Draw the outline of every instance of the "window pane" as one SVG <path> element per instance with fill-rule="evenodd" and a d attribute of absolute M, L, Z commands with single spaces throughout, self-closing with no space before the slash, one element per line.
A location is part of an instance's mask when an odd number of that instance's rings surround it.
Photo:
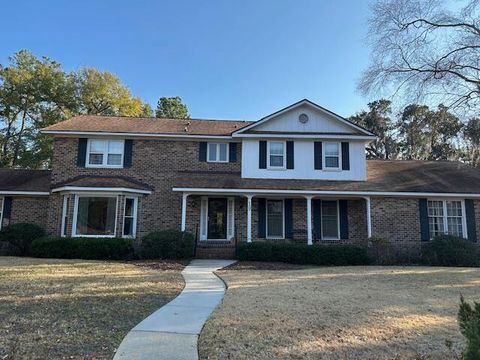
<path fill-rule="evenodd" d="M 337 143 L 326 143 L 325 146 L 325 155 L 328 156 L 338 156 L 339 154 L 339 144 Z"/>
<path fill-rule="evenodd" d="M 77 235 L 114 235 L 115 229 L 116 198 L 86 197 L 80 197 L 78 201 L 77 221 L 76 232 Z"/>
<path fill-rule="evenodd" d="M 271 142 L 269 143 L 270 147 L 270 154 L 281 155 L 283 156 L 284 152 L 284 143 L 282 142 Z"/>
<path fill-rule="evenodd" d="M 447 216 L 456 216 L 461 217 L 462 215 L 461 201 L 448 201 L 446 205 L 447 207 Z"/>
<path fill-rule="evenodd" d="M 134 235 L 133 234 L 133 218 L 129 217 L 126 217 L 124 220 L 124 224 L 123 235 L 128 236 Z"/>
<path fill-rule="evenodd" d="M 270 156 L 270 166 L 275 167 L 283 167 L 283 156 L 271 155 Z"/>
<path fill-rule="evenodd" d="M 90 153 L 89 156 L 89 164 L 94 165 L 101 165 L 103 162 L 103 154 L 96 154 Z"/>
<path fill-rule="evenodd" d="M 457 236 L 463 237 L 462 224 L 462 218 L 460 217 L 449 217 L 447 221 L 448 227 L 448 234 L 452 235 Z"/>
<path fill-rule="evenodd" d="M 209 153 L 208 160 L 211 161 L 216 161 L 217 157 L 216 159 L 217 144 L 210 144 L 209 142 L 208 147 L 208 155 Z"/>
<path fill-rule="evenodd" d="M 125 216 L 133 216 L 134 199 L 132 198 L 126 198 L 125 201 Z"/>
<path fill-rule="evenodd" d="M 328 168 L 338 168 L 339 166 L 339 158 L 337 157 L 326 157 L 325 160 L 325 166 Z"/>
<path fill-rule="evenodd" d="M 443 216 L 443 202 L 441 201 L 428 201 L 428 216 Z"/>
<path fill-rule="evenodd" d="M 102 140 L 90 140 L 90 152 L 101 153 L 105 152 L 106 148 L 106 141 Z"/>
<path fill-rule="evenodd" d="M 323 238 L 332 238 L 336 239 L 339 238 L 338 229 L 338 222 L 337 209 L 338 203 L 335 201 L 322 201 L 321 205 L 322 209 L 322 230 Z"/>
<path fill-rule="evenodd" d="M 107 160 L 107 164 L 110 165 L 121 165 L 122 155 L 120 154 L 108 154 Z"/>
<path fill-rule="evenodd" d="M 227 161 L 227 144 L 219 144 L 220 150 L 219 150 L 220 152 L 219 157 L 219 161 Z"/>
<path fill-rule="evenodd" d="M 108 153 L 115 154 L 122 154 L 123 152 L 124 145 L 123 141 L 109 141 L 108 144 Z"/>
<path fill-rule="evenodd" d="M 267 202 L 267 237 L 272 237 L 283 238 L 283 202 L 280 200 L 271 200 Z"/>

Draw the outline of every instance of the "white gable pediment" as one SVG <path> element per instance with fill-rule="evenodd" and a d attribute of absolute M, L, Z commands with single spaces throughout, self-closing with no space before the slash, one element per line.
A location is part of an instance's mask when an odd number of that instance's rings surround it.
<path fill-rule="evenodd" d="M 237 134 L 280 133 L 330 134 L 349 135 L 374 136 L 373 134 L 351 123 L 339 116 L 307 100 L 303 100 L 297 103 L 264 118 L 255 123 L 236 132 Z M 304 121 L 300 121 L 302 116 Z"/>

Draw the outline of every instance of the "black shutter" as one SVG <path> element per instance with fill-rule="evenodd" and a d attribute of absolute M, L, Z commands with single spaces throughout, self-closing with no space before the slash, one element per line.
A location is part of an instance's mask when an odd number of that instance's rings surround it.
<path fill-rule="evenodd" d="M 341 143 L 342 157 L 342 170 L 350 170 L 349 148 L 349 143 L 347 142 L 343 142 Z"/>
<path fill-rule="evenodd" d="M 421 236 L 421 240 L 424 241 L 429 241 L 430 239 L 429 223 L 428 218 L 428 204 L 427 199 L 422 198 L 420 199 L 419 200 L 419 210 L 420 218 Z"/>
<path fill-rule="evenodd" d="M 258 204 L 258 238 L 265 238 L 266 236 L 266 199 L 262 198 L 258 198 L 257 200 Z"/>
<path fill-rule="evenodd" d="M 314 142 L 314 169 L 317 170 L 321 170 L 322 168 L 322 142 Z"/>
<path fill-rule="evenodd" d="M 313 231 L 314 239 L 321 239 L 321 200 L 317 199 L 313 199 L 315 200 L 312 200 L 312 206 L 313 226 Z"/>
<path fill-rule="evenodd" d="M 132 166 L 132 156 L 133 140 L 125 140 L 124 145 L 124 160 L 123 164 L 124 168 L 128 168 Z"/>
<path fill-rule="evenodd" d="M 206 162 L 207 160 L 207 142 L 200 142 L 199 145 L 199 161 L 202 162 Z"/>
<path fill-rule="evenodd" d="M 267 142 L 265 141 L 259 141 L 259 168 L 262 169 L 266 169 L 267 165 Z"/>
<path fill-rule="evenodd" d="M 12 204 L 13 200 L 12 197 L 6 197 L 4 198 L 3 213 L 3 219 L 8 221 L 11 217 Z"/>
<path fill-rule="evenodd" d="M 292 199 L 285 199 L 284 201 L 285 215 L 284 213 L 285 219 L 285 238 L 290 239 L 294 238 L 293 237 L 293 222 L 292 203 Z"/>
<path fill-rule="evenodd" d="M 340 223 L 340 238 L 343 239 L 347 239 L 349 238 L 348 233 L 349 233 L 348 228 L 348 201 L 346 200 L 339 200 Z"/>
<path fill-rule="evenodd" d="M 289 169 L 294 169 L 294 142 L 292 141 L 287 141 L 286 144 L 286 154 L 287 158 L 286 163 L 286 168 Z"/>
<path fill-rule="evenodd" d="M 85 167 L 86 163 L 87 143 L 87 139 L 85 138 L 80 138 L 78 143 L 77 160 L 77 166 L 81 167 Z"/>
<path fill-rule="evenodd" d="M 468 239 L 474 242 L 478 241 L 477 240 L 476 230 L 475 215 L 475 209 L 473 200 L 469 199 L 465 199 L 466 222 L 467 228 L 467 235 Z"/>
<path fill-rule="evenodd" d="M 237 160 L 237 143 L 229 143 L 229 162 L 236 162 Z"/>

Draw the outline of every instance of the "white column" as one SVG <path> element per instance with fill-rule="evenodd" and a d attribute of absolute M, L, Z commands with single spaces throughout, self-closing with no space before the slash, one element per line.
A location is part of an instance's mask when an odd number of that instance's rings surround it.
<path fill-rule="evenodd" d="M 187 203 L 187 199 L 188 195 L 187 193 L 183 193 L 182 196 L 182 205 L 181 224 L 181 231 L 185 231 L 186 229 L 186 221 Z"/>
<path fill-rule="evenodd" d="M 312 196 L 308 196 L 306 197 L 307 203 L 307 241 L 308 245 L 312 245 L 313 243 L 312 224 Z"/>
<path fill-rule="evenodd" d="M 365 198 L 366 202 L 367 221 L 367 235 L 369 239 L 372 235 L 372 231 L 371 214 L 371 201 L 370 197 L 367 197 Z"/>
<path fill-rule="evenodd" d="M 250 243 L 251 243 L 252 239 L 252 218 L 251 220 L 252 214 L 252 199 L 253 195 L 247 195 L 247 242 Z"/>

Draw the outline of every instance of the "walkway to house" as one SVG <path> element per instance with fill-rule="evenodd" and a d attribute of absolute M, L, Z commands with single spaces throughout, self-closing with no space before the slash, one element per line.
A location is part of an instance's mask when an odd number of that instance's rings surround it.
<path fill-rule="evenodd" d="M 185 287 L 179 296 L 146 318 L 130 331 L 120 345 L 113 360 L 127 359 L 132 360 L 159 360 L 163 359 L 176 360 L 187 360 L 198 359 L 197 341 L 204 324 L 210 315 L 223 298 L 225 291 L 224 283 L 212 272 L 235 262 L 230 260 L 193 260 L 182 272 L 185 282 Z"/>

